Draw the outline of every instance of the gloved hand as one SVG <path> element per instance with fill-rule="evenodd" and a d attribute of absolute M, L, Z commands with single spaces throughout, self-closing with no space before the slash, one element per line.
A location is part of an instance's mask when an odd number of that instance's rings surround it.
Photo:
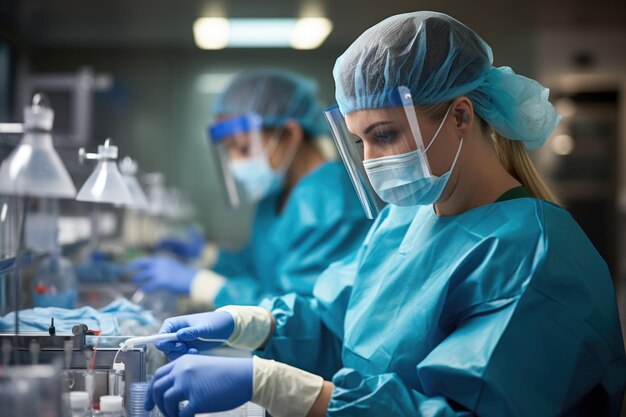
<path fill-rule="evenodd" d="M 147 411 L 152 410 L 155 404 L 167 417 L 192 417 L 198 413 L 218 412 L 233 409 L 252 399 L 253 369 L 253 358 L 230 358 L 192 355 L 187 355 L 158 369 L 154 375 L 144 406 Z M 188 405 L 179 412 L 179 402 L 189 400 Z"/>
<path fill-rule="evenodd" d="M 142 290 L 146 292 L 150 292 L 161 289 L 169 290 L 176 293 L 183 294 L 188 294 L 193 280 L 197 272 L 197 270 L 173 259 L 165 257 L 146 257 L 132 262 L 128 265 L 128 269 L 137 271 L 132 280 Z"/>
<path fill-rule="evenodd" d="M 174 236 L 165 238 L 156 243 L 155 248 L 159 250 L 167 251 L 182 258 L 190 260 L 200 257 L 205 243 L 203 237 L 197 230 L 192 229 L 187 232 L 187 236 L 183 238 Z"/>
<path fill-rule="evenodd" d="M 212 339 L 221 339 L 228 340 L 233 332 L 235 325 L 232 315 L 226 312 L 212 312 L 208 313 L 202 313 L 180 316 L 166 319 L 158 333 L 172 333 L 176 332 L 180 342 L 162 342 L 154 344 L 158 349 L 164 352 L 169 359 L 173 360 L 188 353 L 193 354 L 221 345 L 221 343 L 215 342 L 203 342 L 197 338 Z"/>
<path fill-rule="evenodd" d="M 216 342 L 205 342 L 199 339 L 226 339 L 229 345 L 233 347 L 252 351 L 260 347 L 268 338 L 272 332 L 273 318 L 270 312 L 260 307 L 246 306 L 225 306 L 214 312 L 193 314 L 166 319 L 161 328 L 159 333 L 170 333 L 177 332 L 178 342 L 162 342 L 154 345 L 163 352 L 171 359 L 175 359 L 187 353 L 197 353 L 202 350 L 207 350 L 221 344 Z"/>

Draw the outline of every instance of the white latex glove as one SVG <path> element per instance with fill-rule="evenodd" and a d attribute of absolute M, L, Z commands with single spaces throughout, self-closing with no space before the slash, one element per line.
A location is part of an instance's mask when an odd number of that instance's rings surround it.
<path fill-rule="evenodd" d="M 264 359 L 253 356 L 253 391 L 252 402 L 262 406 L 274 417 L 306 417 L 318 397 L 324 382 L 323 378 L 291 366 L 271 360 Z"/>

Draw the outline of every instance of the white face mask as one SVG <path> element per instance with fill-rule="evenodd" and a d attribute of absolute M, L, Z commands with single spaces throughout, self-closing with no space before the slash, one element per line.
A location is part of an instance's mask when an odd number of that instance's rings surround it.
<path fill-rule="evenodd" d="M 268 196 L 281 190 L 285 179 L 286 173 L 285 169 L 276 170 L 272 169 L 265 152 L 250 158 L 234 160 L 230 161 L 229 168 L 233 176 L 237 182 L 243 189 L 246 195 L 251 202 L 256 202 Z"/>
<path fill-rule="evenodd" d="M 263 152 L 249 158 L 232 160 L 229 163 L 229 168 L 235 180 L 243 189 L 250 203 L 256 202 L 272 194 L 280 192 L 283 188 L 287 172 L 293 162 L 297 149 L 288 149 L 282 160 L 280 168 L 274 170 L 268 161 L 277 149 L 284 130 L 280 128 L 274 134 L 272 139 Z"/>
<path fill-rule="evenodd" d="M 400 206 L 427 205 L 433 204 L 439 200 L 457 162 L 463 143 L 462 138 L 450 169 L 440 177 L 431 174 L 426 157 L 426 153 L 437 137 L 450 111 L 450 106 L 426 150 L 420 149 L 402 154 L 377 158 L 363 161 L 364 168 L 372 186 L 382 200 L 388 203 Z"/>

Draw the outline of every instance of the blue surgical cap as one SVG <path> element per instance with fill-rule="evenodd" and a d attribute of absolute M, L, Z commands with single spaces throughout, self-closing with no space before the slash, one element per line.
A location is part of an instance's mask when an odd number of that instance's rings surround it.
<path fill-rule="evenodd" d="M 549 90 L 536 81 L 514 73 L 510 67 L 492 67 L 493 55 L 490 46 L 472 30 L 450 16 L 438 12 L 421 11 L 393 16 L 366 30 L 337 60 L 333 72 L 336 85 L 336 97 L 340 110 L 344 115 L 359 110 L 393 107 L 392 92 L 401 86 L 409 87 L 415 105 L 425 105 L 445 102 L 463 95 L 472 100 L 475 112 L 499 133 L 509 139 L 523 141 L 526 147 L 532 149 L 541 147 L 560 120 L 553 106 L 548 100 Z"/>
<path fill-rule="evenodd" d="M 232 81 L 223 93 L 218 96 L 213 109 L 214 114 L 221 114 L 240 115 L 250 113 L 255 113 L 261 116 L 265 127 L 274 127 L 279 126 L 288 120 L 293 120 L 299 123 L 305 133 L 313 137 L 327 133 L 328 128 L 323 116 L 323 107 L 317 98 L 317 84 L 314 80 L 291 71 L 280 69 L 258 69 L 241 74 Z"/>

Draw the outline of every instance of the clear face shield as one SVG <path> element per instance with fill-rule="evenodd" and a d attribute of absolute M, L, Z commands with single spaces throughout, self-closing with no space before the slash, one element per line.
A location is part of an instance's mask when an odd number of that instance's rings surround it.
<path fill-rule="evenodd" d="M 426 155 L 429 147 L 433 143 L 447 118 L 447 113 L 432 138 L 426 143 L 423 139 L 410 90 L 404 86 L 389 92 L 389 107 L 356 111 L 344 117 L 336 106 L 325 111 L 325 115 L 329 123 L 337 146 L 368 217 L 374 218 L 386 203 L 402 206 L 433 204 L 440 198 L 451 171 L 439 177 L 433 174 Z M 453 167 L 460 152 L 459 147 L 452 166 Z"/>
<path fill-rule="evenodd" d="M 374 219 L 386 204 L 377 194 L 370 183 L 363 165 L 364 155 L 364 150 L 363 143 L 354 135 L 349 131 L 344 118 L 337 105 L 325 110 L 324 114 L 330 126 L 334 141 L 350 177 L 358 197 L 364 209 L 366 215 L 368 219 Z"/>
<path fill-rule="evenodd" d="M 221 177 L 227 197 L 231 207 L 236 208 L 244 204 L 252 204 L 273 193 L 281 190 L 284 181 L 285 173 L 294 157 L 293 152 L 282 157 L 280 167 L 275 169 L 270 165 L 270 159 L 277 149 L 282 130 L 275 131 L 269 138 L 264 138 L 262 118 L 256 114 L 252 113 L 219 121 L 210 126 L 208 130 L 210 141 L 214 148 Z"/>

